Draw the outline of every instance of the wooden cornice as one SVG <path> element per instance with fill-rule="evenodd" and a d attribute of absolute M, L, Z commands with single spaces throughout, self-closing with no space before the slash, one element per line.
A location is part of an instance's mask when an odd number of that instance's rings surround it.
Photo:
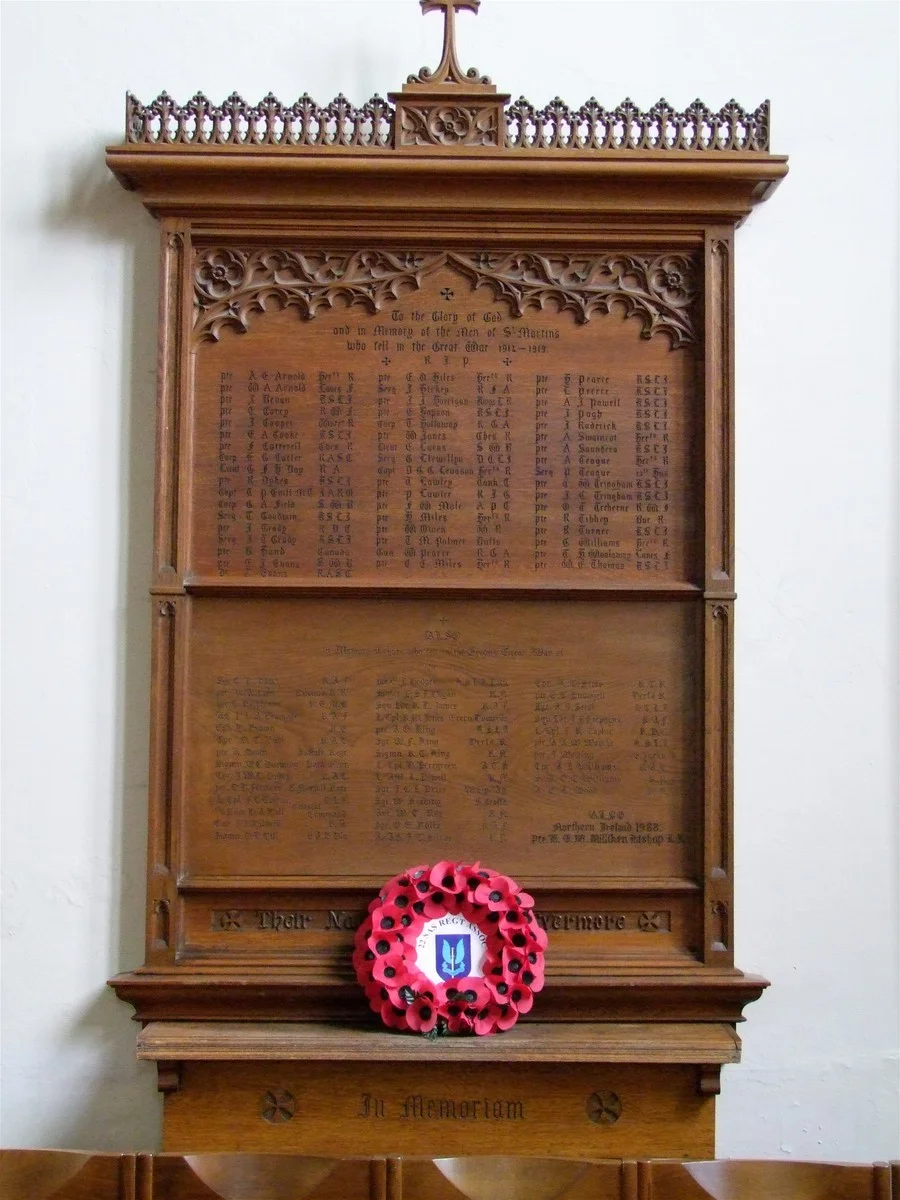
<path fill-rule="evenodd" d="M 564 224 L 567 212 L 582 223 L 600 218 L 617 221 L 657 219 L 664 223 L 740 223 L 756 204 L 767 197 L 788 171 L 786 157 L 737 151 L 709 152 L 612 151 L 601 155 L 568 151 L 501 151 L 488 155 L 441 147 L 386 154 L 338 148 L 297 147 L 287 151 L 257 147 L 126 144 L 107 148 L 107 164 L 125 188 L 137 191 L 146 207 L 156 216 L 219 220 L 327 217 L 330 232 L 377 212 L 381 223 L 433 224 L 462 217 L 470 228 L 485 220 L 494 227 L 531 221 L 546 237 L 548 209 L 554 211 L 554 223 Z"/>

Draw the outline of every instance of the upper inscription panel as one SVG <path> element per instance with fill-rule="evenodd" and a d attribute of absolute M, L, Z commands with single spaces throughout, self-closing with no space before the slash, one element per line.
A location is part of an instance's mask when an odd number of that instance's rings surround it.
<path fill-rule="evenodd" d="M 188 573 L 198 578 L 361 586 L 607 587 L 696 583 L 700 572 L 702 411 L 695 364 L 697 267 L 681 255 L 394 254 L 212 249 L 197 252 L 192 420 L 193 470 Z"/>

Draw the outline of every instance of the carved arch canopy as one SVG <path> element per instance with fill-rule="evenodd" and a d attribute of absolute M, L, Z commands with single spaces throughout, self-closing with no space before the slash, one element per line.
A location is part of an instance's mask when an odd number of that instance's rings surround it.
<path fill-rule="evenodd" d="M 661 255 L 536 253 L 529 251 L 432 252 L 369 250 L 345 251 L 216 247 L 196 251 L 193 275 L 195 312 L 194 333 L 196 340 L 217 340 L 226 326 L 245 333 L 251 313 L 265 311 L 270 304 L 297 308 L 304 319 L 313 320 L 320 309 L 333 307 L 337 299 L 376 312 L 399 297 L 418 290 L 424 277 L 447 265 L 455 269 L 475 287 L 488 286 L 514 317 L 521 317 L 528 308 L 550 308 L 573 313 L 578 323 L 587 323 L 595 313 L 609 313 L 615 306 L 641 321 L 643 339 L 663 331 L 675 348 L 699 342 L 699 264 L 693 256 L 671 253 Z"/>

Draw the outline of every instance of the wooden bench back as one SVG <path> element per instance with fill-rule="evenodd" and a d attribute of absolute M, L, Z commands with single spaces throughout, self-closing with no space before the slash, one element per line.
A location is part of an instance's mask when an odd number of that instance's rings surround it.
<path fill-rule="evenodd" d="M 900 1200 L 900 1163 L 864 1165 L 726 1160 L 707 1162 L 644 1161 L 598 1161 L 514 1157 L 394 1158 L 351 1157 L 336 1159 L 274 1154 L 103 1154 L 58 1150 L 0 1150 L 0 1200 L 771 1200 Z"/>

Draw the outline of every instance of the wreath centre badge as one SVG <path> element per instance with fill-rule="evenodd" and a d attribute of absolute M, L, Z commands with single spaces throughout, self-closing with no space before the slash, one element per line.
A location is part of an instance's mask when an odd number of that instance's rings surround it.
<path fill-rule="evenodd" d="M 544 980 L 544 953 L 548 937 L 533 916 L 533 899 L 510 878 L 481 865 L 447 862 L 412 868 L 390 879 L 369 906 L 368 914 L 356 935 L 352 962 L 370 1005 L 389 1028 L 419 1032 L 431 1038 L 440 1034 L 490 1034 L 513 1027 L 521 1013 L 528 1012 Z"/>
<path fill-rule="evenodd" d="M 426 922 L 416 942 L 416 966 L 433 983 L 438 984 L 459 978 L 474 977 L 483 978 L 482 963 L 486 953 L 487 934 L 458 913 L 449 915 Z"/>

